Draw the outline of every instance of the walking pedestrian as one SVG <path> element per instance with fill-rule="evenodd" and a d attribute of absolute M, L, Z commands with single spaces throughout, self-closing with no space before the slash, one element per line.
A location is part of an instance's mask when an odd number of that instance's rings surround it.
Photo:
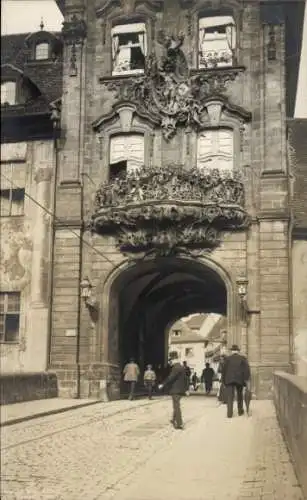
<path fill-rule="evenodd" d="M 196 372 L 194 372 L 192 376 L 192 379 L 191 379 L 194 390 L 196 392 L 198 388 L 198 377 Z"/>
<path fill-rule="evenodd" d="M 222 374 L 223 368 L 225 361 L 226 357 L 223 353 L 220 358 L 220 362 L 219 363 L 217 373 L 218 371 L 219 383 L 219 387 L 218 391 L 217 398 L 220 403 L 225 404 L 227 403 L 226 393 L 226 389 L 225 386 L 222 381 Z"/>
<path fill-rule="evenodd" d="M 226 385 L 227 405 L 227 417 L 232 419 L 233 413 L 233 406 L 235 391 L 237 395 L 237 404 L 239 417 L 244 414 L 243 401 L 243 388 L 247 385 L 250 380 L 250 367 L 247 358 L 240 354 L 240 348 L 236 345 L 232 345 L 231 350 L 232 354 L 226 358 L 222 370 L 222 382 Z"/>
<path fill-rule="evenodd" d="M 186 394 L 189 395 L 190 384 L 191 370 L 189 366 L 187 365 L 187 361 L 183 361 L 183 366 L 185 370 L 186 376 Z"/>
<path fill-rule="evenodd" d="M 202 373 L 202 378 L 205 385 L 205 390 L 207 395 L 209 395 L 212 389 L 213 383 L 213 379 L 215 375 L 215 373 L 212 367 L 209 366 L 211 365 L 207 362 L 205 365 L 205 367 Z"/>
<path fill-rule="evenodd" d="M 135 388 L 140 372 L 140 370 L 137 364 L 134 359 L 135 358 L 130 358 L 130 362 L 126 364 L 123 371 L 124 376 L 124 380 L 128 385 L 130 390 L 129 391 L 129 395 L 128 399 L 131 400 L 135 399 L 134 398 Z"/>
<path fill-rule="evenodd" d="M 155 386 L 156 378 L 156 374 L 154 370 L 152 369 L 152 365 L 150 364 L 148 364 L 146 369 L 144 373 L 144 384 L 147 390 L 149 400 L 150 399 L 152 399 L 152 395 L 154 384 Z"/>
<path fill-rule="evenodd" d="M 164 383 L 159 385 L 159 389 L 168 389 L 172 399 L 173 410 L 173 414 L 171 422 L 175 429 L 181 430 L 184 428 L 182 418 L 181 405 L 180 405 L 182 396 L 186 393 L 186 370 L 184 366 L 179 362 L 177 353 L 173 351 L 170 363 L 172 366 L 171 372 L 167 378 Z"/>

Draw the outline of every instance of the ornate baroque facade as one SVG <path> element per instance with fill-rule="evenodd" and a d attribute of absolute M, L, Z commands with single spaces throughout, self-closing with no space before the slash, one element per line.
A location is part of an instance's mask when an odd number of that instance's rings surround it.
<path fill-rule="evenodd" d="M 270 396 L 272 372 L 277 369 L 294 370 L 296 349 L 300 349 L 300 361 L 306 355 L 301 333 L 306 332 L 307 320 L 302 306 L 306 297 L 305 269 L 307 213 L 297 202 L 297 186 L 306 194 L 306 159 L 297 138 L 307 124 L 292 119 L 301 32 L 302 5 L 292 2 L 290 14 L 287 4 L 234 0 L 124 0 L 65 0 L 58 2 L 65 18 L 60 35 L 42 31 L 25 37 L 5 37 L 1 96 L 3 108 L 1 175 L 2 230 L 1 267 L 1 354 L 6 371 L 56 371 L 61 394 L 80 397 L 102 396 L 106 388 L 110 397 L 119 397 L 121 367 L 129 356 L 136 356 L 142 367 L 147 362 L 159 364 L 167 361 L 166 331 L 170 323 L 192 312 L 215 312 L 227 316 L 227 340 L 240 344 L 252 365 L 254 390 L 259 397 Z M 294 51 L 289 34 L 295 25 L 297 38 Z"/>

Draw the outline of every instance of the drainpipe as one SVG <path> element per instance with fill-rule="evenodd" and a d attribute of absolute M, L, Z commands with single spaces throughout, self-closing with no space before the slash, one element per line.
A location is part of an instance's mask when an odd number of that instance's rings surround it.
<path fill-rule="evenodd" d="M 81 380 L 80 357 L 80 348 L 81 326 L 81 311 L 82 307 L 81 288 L 83 265 L 83 245 L 84 223 L 84 194 L 83 163 L 81 153 L 81 142 L 85 140 L 82 134 L 82 117 L 84 109 L 83 97 L 84 91 L 82 83 L 83 73 L 84 44 L 82 40 L 80 50 L 80 89 L 79 112 L 79 123 L 78 142 L 79 146 L 78 157 L 80 188 L 80 228 L 79 251 L 79 265 L 78 288 L 78 298 L 77 321 L 76 355 L 77 383 L 76 398 L 80 400 L 81 392 Z M 82 151 L 83 153 L 83 146 Z"/>

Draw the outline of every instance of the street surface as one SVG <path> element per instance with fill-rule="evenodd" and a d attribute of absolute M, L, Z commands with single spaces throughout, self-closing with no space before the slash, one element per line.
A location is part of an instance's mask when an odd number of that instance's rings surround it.
<path fill-rule="evenodd" d="M 1 428 L 1 500 L 227 500 L 304 500 L 296 478 L 276 420 L 272 401 L 252 401 L 252 416 L 226 419 L 226 406 L 217 406 L 216 398 L 190 397 L 183 400 L 183 413 L 186 427 L 184 431 L 175 430 L 169 425 L 171 402 L 167 397 L 150 402 L 145 400 L 102 403 Z"/>

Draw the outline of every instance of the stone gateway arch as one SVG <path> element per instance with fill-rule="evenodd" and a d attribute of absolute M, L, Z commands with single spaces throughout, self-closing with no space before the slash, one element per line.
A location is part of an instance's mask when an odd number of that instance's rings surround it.
<path fill-rule="evenodd" d="M 249 358 L 253 374 L 253 389 L 258 397 L 271 397 L 272 375 L 276 369 L 292 370 L 293 357 L 291 311 L 291 234 L 285 100 L 282 79 L 285 64 L 284 27 L 257 2 L 218 2 L 214 13 L 205 1 L 155 1 L 119 2 L 114 0 L 97 2 L 81 11 L 67 9 L 63 31 L 66 48 L 63 107 L 58 107 L 64 132 L 59 140 L 58 165 L 55 200 L 57 218 L 54 227 L 54 254 L 49 367 L 57 373 L 61 393 L 86 397 L 100 397 L 107 386 L 110 397 L 119 397 L 122 366 L 130 356 L 136 356 L 142 368 L 148 362 L 163 363 L 167 357 L 165 332 L 170 322 L 193 312 L 215 312 L 227 316 L 227 341 L 238 343 Z M 172 21 L 179 16 L 181 20 L 180 32 Z M 259 32 L 265 45 L 260 55 Z"/>

